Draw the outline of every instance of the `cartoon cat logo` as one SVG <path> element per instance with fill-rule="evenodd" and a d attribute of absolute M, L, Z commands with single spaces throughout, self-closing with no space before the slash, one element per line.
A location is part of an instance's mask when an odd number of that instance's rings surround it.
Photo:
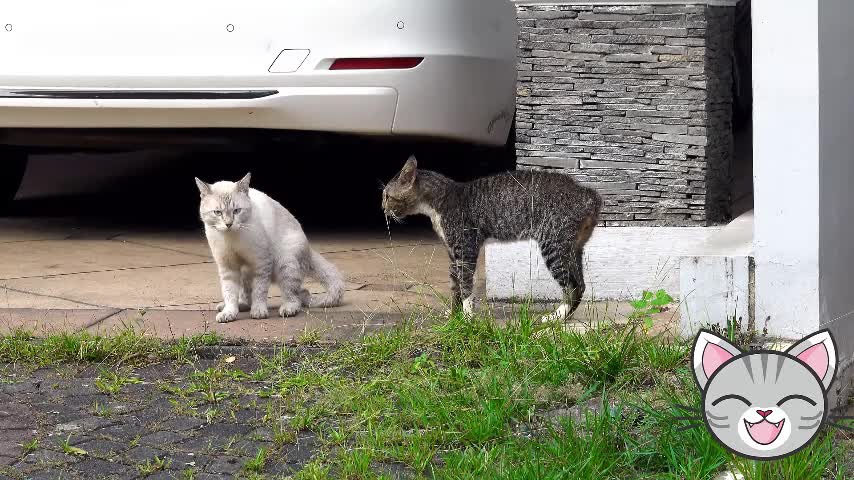
<path fill-rule="evenodd" d="M 710 331 L 701 331 L 696 337 L 692 355 L 695 378 L 702 393 L 702 417 L 709 432 L 724 446 L 735 454 L 755 460 L 779 459 L 795 453 L 812 441 L 827 420 L 828 412 L 827 392 L 834 379 L 837 366 L 837 355 L 834 341 L 829 331 L 822 330 L 803 339 L 784 352 L 767 350 L 744 352 Z"/>

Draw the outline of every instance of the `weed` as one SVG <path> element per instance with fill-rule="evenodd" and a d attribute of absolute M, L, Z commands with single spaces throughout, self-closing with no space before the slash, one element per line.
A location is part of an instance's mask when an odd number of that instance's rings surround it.
<path fill-rule="evenodd" d="M 96 400 L 93 404 L 92 409 L 92 414 L 95 416 L 104 418 L 109 417 L 113 414 L 112 410 L 107 406 L 103 405 Z"/>
<path fill-rule="evenodd" d="M 319 459 L 315 459 L 303 466 L 303 468 L 294 476 L 294 480 L 326 480 L 330 478 L 329 473 L 330 467 L 323 465 Z"/>
<path fill-rule="evenodd" d="M 25 456 L 37 450 L 40 445 L 40 440 L 37 438 L 35 438 L 22 444 L 21 445 L 24 457 Z"/>
<path fill-rule="evenodd" d="M 361 449 L 358 449 L 343 453 L 340 459 L 341 473 L 341 477 L 345 479 L 363 479 L 372 477 L 370 469 L 372 458 L 368 451 Z"/>
<path fill-rule="evenodd" d="M 217 333 L 212 331 L 206 332 L 189 337 L 183 337 L 175 341 L 171 346 L 169 350 L 172 357 L 179 361 L 186 362 L 191 360 L 195 355 L 196 350 L 200 347 L 207 346 L 213 346 L 222 343 L 222 337 Z"/>
<path fill-rule="evenodd" d="M 103 393 L 109 395 L 117 395 L 125 385 L 136 384 L 142 383 L 140 379 L 118 371 L 113 372 L 102 369 L 95 381 L 96 388 Z"/>
<path fill-rule="evenodd" d="M 298 336 L 296 339 L 297 344 L 307 346 L 313 346 L 318 344 L 320 339 L 320 331 L 316 329 L 309 329 L 307 325 L 304 329 Z"/>
<path fill-rule="evenodd" d="M 189 468 L 182 470 L 180 474 L 180 480 L 195 480 L 197 475 L 197 470 L 193 468 Z"/>
<path fill-rule="evenodd" d="M 71 434 L 60 444 L 62 450 L 65 455 L 74 456 L 84 456 L 89 455 L 87 451 L 77 447 L 70 445 Z"/>
<path fill-rule="evenodd" d="M 254 457 L 246 462 L 243 467 L 243 471 L 249 473 L 261 473 L 265 465 L 267 460 L 268 450 L 264 448 L 260 448 Z"/>
<path fill-rule="evenodd" d="M 664 290 L 660 289 L 655 292 L 643 291 L 641 297 L 637 300 L 629 302 L 633 309 L 629 316 L 629 320 L 641 321 L 645 330 L 651 329 L 653 325 L 652 315 L 661 313 L 666 306 L 673 302 L 673 298 Z"/>
<path fill-rule="evenodd" d="M 148 460 L 144 463 L 138 464 L 137 469 L 140 475 L 144 477 L 151 475 L 156 472 L 161 471 L 165 469 L 171 464 L 171 460 L 166 459 L 162 459 L 158 456 L 154 456 L 153 459 Z"/>

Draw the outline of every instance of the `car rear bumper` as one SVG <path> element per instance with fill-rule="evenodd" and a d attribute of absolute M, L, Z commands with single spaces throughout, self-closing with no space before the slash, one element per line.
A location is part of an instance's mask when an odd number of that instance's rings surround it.
<path fill-rule="evenodd" d="M 146 90 L 125 90 L 126 98 L 0 98 L 0 125 L 9 128 L 258 128 L 339 131 L 352 133 L 391 134 L 398 93 L 391 87 L 286 87 L 261 98 L 146 98 Z M 43 94 L 50 94 L 51 90 L 43 90 Z M 186 90 L 190 94 L 200 91 Z"/>
<path fill-rule="evenodd" d="M 0 128 L 247 128 L 316 131 L 356 134 L 431 137 L 497 146 L 506 142 L 515 106 L 517 24 L 511 3 L 492 0 L 432 0 L 375 0 L 354 4 L 329 0 L 298 4 L 249 1 L 260 8 L 235 11 L 226 0 L 190 0 L 176 4 L 167 0 L 154 0 L 154 4 L 178 10 L 163 18 L 154 6 L 134 13 L 144 18 L 128 17 L 122 9 L 91 0 L 80 0 L 87 9 L 66 7 L 59 16 L 45 16 L 28 4 L 17 3 L 10 16 L 17 19 L 0 44 Z M 423 58 L 414 68 L 367 70 L 337 70 L 330 68 L 337 58 Z M 87 14 L 88 8 L 99 11 L 97 18 Z"/>

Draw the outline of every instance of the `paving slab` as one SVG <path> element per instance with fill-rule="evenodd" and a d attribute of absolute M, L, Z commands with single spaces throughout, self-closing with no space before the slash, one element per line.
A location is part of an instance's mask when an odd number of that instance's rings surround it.
<path fill-rule="evenodd" d="M 271 288 L 269 299 L 271 319 L 252 320 L 245 311 L 234 323 L 217 324 L 215 308 L 221 297 L 217 273 L 202 231 L 115 232 L 109 228 L 73 228 L 60 222 L 52 228 L 38 222 L 12 224 L 0 222 L 0 227 L 9 226 L 6 237 L 0 236 L 0 333 L 24 327 L 37 333 L 87 329 L 94 333 L 108 333 L 132 325 L 150 335 L 168 339 L 214 331 L 226 337 L 266 342 L 292 341 L 312 331 L 324 339 L 351 338 L 407 320 L 421 323 L 438 319 L 450 293 L 447 252 L 430 230 L 392 235 L 390 241 L 387 232 L 309 233 L 313 245 L 341 270 L 347 281 L 343 305 L 334 308 L 314 309 L 285 320 L 276 315 L 280 300 L 277 287 Z M 574 316 L 572 328 L 578 329 L 604 320 L 625 319 L 632 309 L 625 303 L 584 303 Z M 499 320 L 514 318 L 519 306 L 480 301 L 479 306 L 491 310 Z M 484 298 L 484 263 L 482 257 L 476 271 L 475 296 Z M 325 288 L 311 279 L 305 285 L 315 295 Z M 536 305 L 533 310 L 551 311 L 552 305 Z M 668 322 L 656 320 L 656 327 Z"/>
<path fill-rule="evenodd" d="M 63 221 L 55 219 L 36 219 L 0 218 L 0 244 L 24 242 L 29 241 L 58 240 L 70 237 L 74 230 Z"/>
<path fill-rule="evenodd" d="M 215 265 L 211 263 L 194 264 L 122 270 L 117 270 L 40 278 L 30 278 L 5 281 L 6 286 L 18 290 L 64 298 L 72 301 L 116 308 L 159 308 L 193 304 L 215 304 L 222 299 Z M 344 287 L 351 289 L 359 288 L 360 285 L 349 282 Z M 319 291 L 319 286 L 315 283 L 309 283 L 310 290 Z"/>
<path fill-rule="evenodd" d="M 266 319 L 251 319 L 247 318 L 224 324 L 215 322 L 215 311 L 148 311 L 143 315 L 136 311 L 127 310 L 113 316 L 87 329 L 91 334 L 108 335 L 130 328 L 144 334 L 168 340 L 172 340 L 210 332 L 215 332 L 225 338 L 262 342 L 291 342 L 310 335 L 326 340 L 352 339 L 399 323 L 406 317 L 401 313 L 376 312 L 370 315 L 363 315 L 359 312 L 313 312 L 286 319 L 277 316 Z"/>
<path fill-rule="evenodd" d="M 427 233 L 420 233 L 407 232 L 399 234 L 395 234 L 390 238 L 384 233 L 350 232 L 339 233 L 321 232 L 317 233 L 307 232 L 311 247 L 323 254 L 394 247 L 424 245 L 441 245 L 436 237 Z M 210 252 L 201 227 L 195 232 L 182 231 L 178 232 L 142 232 L 124 233 L 113 238 L 114 241 L 132 243 L 165 249 L 210 258 Z"/>
<path fill-rule="evenodd" d="M 353 290 L 345 293 L 344 303 L 339 307 L 307 310 L 294 317 L 284 319 L 277 315 L 278 299 L 272 298 L 270 304 L 270 319 L 251 319 L 247 312 L 242 312 L 238 320 L 223 325 L 215 321 L 215 304 L 188 306 L 180 310 L 144 310 L 128 309 L 88 328 L 93 333 L 105 334 L 130 327 L 137 328 L 148 334 L 169 339 L 214 331 L 226 337 L 260 341 L 292 340 L 308 331 L 318 331 L 325 338 L 342 338 L 349 332 L 365 332 L 396 324 L 405 319 L 411 319 L 420 312 L 423 318 L 443 307 L 439 298 L 407 292 L 368 292 Z"/>
<path fill-rule="evenodd" d="M 19 309 L 23 308 L 30 309 L 87 309 L 98 308 L 95 306 L 72 301 L 57 297 L 44 296 L 35 294 L 29 292 L 13 290 L 8 288 L 4 285 L 0 285 L 0 308 L 9 309 Z"/>
<path fill-rule="evenodd" d="M 207 261 L 196 256 L 134 244 L 101 240 L 47 240 L 43 241 L 3 244 L 0 249 L 0 279 L 7 279 L 55 276 L 89 272 L 99 272 L 184 264 L 197 264 Z"/>
<path fill-rule="evenodd" d="M 339 268 L 348 280 L 365 284 L 383 285 L 397 290 L 405 284 L 426 284 L 448 287 L 448 258 L 443 247 L 432 245 L 413 246 L 333 253 L 326 254 L 325 257 Z"/>

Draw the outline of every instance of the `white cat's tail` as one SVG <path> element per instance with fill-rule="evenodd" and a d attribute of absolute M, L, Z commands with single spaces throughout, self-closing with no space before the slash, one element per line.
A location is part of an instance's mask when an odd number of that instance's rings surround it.
<path fill-rule="evenodd" d="M 338 269 L 317 252 L 312 249 L 310 252 L 310 260 L 311 274 L 326 287 L 326 293 L 311 296 L 310 307 L 333 307 L 341 304 L 342 299 L 345 286 L 343 278 Z"/>

